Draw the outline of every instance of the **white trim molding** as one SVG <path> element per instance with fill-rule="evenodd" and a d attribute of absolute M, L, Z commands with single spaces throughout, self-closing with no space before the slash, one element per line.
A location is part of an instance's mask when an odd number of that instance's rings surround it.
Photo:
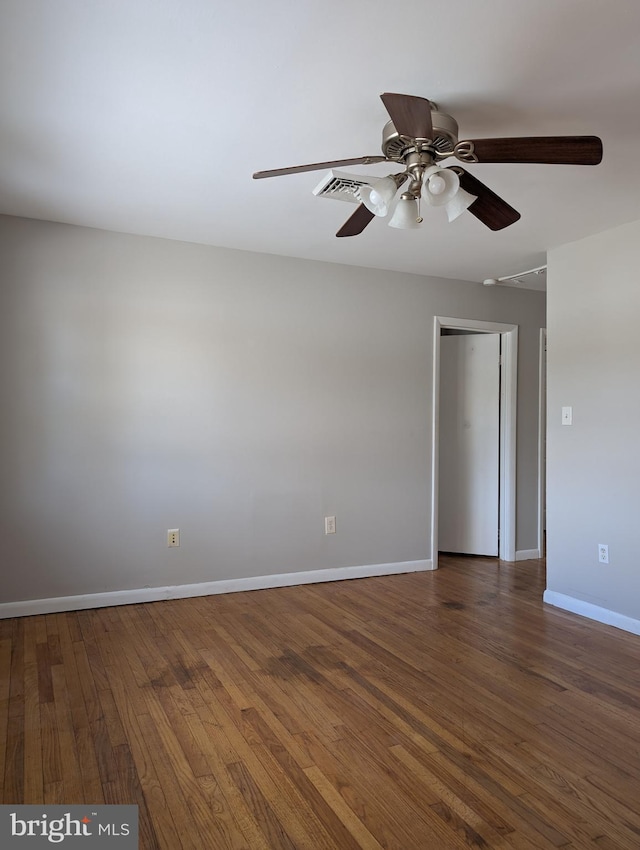
<path fill-rule="evenodd" d="M 545 590 L 543 597 L 544 602 L 553 606 L 601 623 L 615 627 L 640 636 L 640 620 L 635 619 L 596 605 L 553 591 Z"/>
<path fill-rule="evenodd" d="M 534 559 L 538 559 L 542 557 L 539 549 L 530 549 L 528 550 L 517 550 L 515 554 L 515 561 L 529 560 Z"/>
<path fill-rule="evenodd" d="M 542 556 L 544 552 L 544 545 L 546 501 L 546 444 L 547 422 L 546 412 L 547 380 L 546 356 L 547 336 L 546 328 L 541 328 L 539 340 L 539 392 L 538 415 L 538 547 Z"/>
<path fill-rule="evenodd" d="M 435 570 L 438 565 L 438 514 L 439 436 L 440 352 L 441 329 L 470 330 L 485 333 L 497 333 L 501 334 L 502 350 L 501 410 L 500 417 L 500 530 L 499 559 L 512 562 L 516 560 L 516 460 L 518 325 L 460 318 L 435 316 L 433 330 L 432 421 L 431 539 L 432 543 L 431 561 Z"/>
<path fill-rule="evenodd" d="M 401 562 L 325 569 L 269 575 L 163 587 L 149 587 L 126 590 L 0 603 L 0 619 L 96 608 L 158 601 L 306 584 L 362 578 L 432 570 L 434 566 L 429 559 Z"/>

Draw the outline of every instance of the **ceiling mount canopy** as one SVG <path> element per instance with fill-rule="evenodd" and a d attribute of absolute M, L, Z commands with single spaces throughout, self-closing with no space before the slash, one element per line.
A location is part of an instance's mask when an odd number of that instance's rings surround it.
<path fill-rule="evenodd" d="M 522 137 L 467 140 L 458 141 L 458 123 L 427 98 L 395 93 L 383 93 L 380 97 L 390 117 L 382 132 L 382 156 L 367 156 L 257 172 L 252 176 L 256 179 L 350 165 L 366 165 L 383 162 L 401 165 L 403 170 L 359 189 L 361 204 L 335 235 L 340 237 L 357 235 L 363 231 L 373 218 L 390 216 L 389 226 L 411 230 L 421 224 L 421 200 L 429 207 L 444 206 L 450 222 L 467 210 L 491 230 L 501 230 L 519 220 L 520 214 L 504 200 L 459 165 L 439 166 L 442 160 L 453 157 L 466 164 L 487 163 L 522 163 L 596 165 L 602 160 L 602 141 L 595 136 Z M 396 194 L 407 181 L 400 198 Z"/>

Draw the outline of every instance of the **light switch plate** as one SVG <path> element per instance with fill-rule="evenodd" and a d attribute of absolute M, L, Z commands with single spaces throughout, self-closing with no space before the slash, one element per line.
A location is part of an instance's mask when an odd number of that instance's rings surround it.
<path fill-rule="evenodd" d="M 336 516 L 326 516 L 325 519 L 325 534 L 336 534 Z"/>

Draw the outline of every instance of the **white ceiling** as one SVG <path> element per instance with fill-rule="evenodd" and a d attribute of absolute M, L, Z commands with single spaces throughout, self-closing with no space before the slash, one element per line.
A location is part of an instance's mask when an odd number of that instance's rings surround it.
<path fill-rule="evenodd" d="M 640 3 L 636 0 L 431 0 L 407 0 L 400 4 L 370 0 L 248 0 L 234 4 L 220 0 L 0 0 L 0 212 L 242 249 L 477 281 L 543 265 L 547 249 L 640 217 L 640 158 L 637 153 L 640 124 Z M 600 166 L 478 165 L 467 168 L 523 214 L 520 222 L 494 234 L 468 213 L 449 225 L 442 210 L 426 210 L 422 231 L 397 231 L 376 218 L 361 236 L 337 240 L 334 234 L 354 207 L 311 195 L 323 172 L 253 181 L 253 171 L 338 158 L 380 154 L 381 129 L 388 117 L 378 95 L 385 90 L 429 97 L 458 120 L 461 139 L 498 136 L 596 134 L 604 140 L 604 160 Z M 398 169 L 383 165 L 352 169 L 354 173 L 384 174 Z"/>

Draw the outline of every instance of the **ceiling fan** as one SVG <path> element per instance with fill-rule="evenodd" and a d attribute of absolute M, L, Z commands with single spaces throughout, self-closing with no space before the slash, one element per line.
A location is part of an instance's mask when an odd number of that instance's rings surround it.
<path fill-rule="evenodd" d="M 458 123 L 448 114 L 440 112 L 436 104 L 426 98 L 398 93 L 384 93 L 380 96 L 391 120 L 384 125 L 382 136 L 382 156 L 365 156 L 255 172 L 253 178 L 258 179 L 351 165 L 366 165 L 383 162 L 395 163 L 403 166 L 403 171 L 380 179 L 371 185 L 360 188 L 359 195 L 362 202 L 337 233 L 338 237 L 354 236 L 362 232 L 375 216 L 386 216 L 393 210 L 389 225 L 401 228 L 420 227 L 420 200 L 431 206 L 445 206 L 450 222 L 467 209 L 491 230 L 502 230 L 521 218 L 517 211 L 469 172 L 457 165 L 440 167 L 438 163 L 452 156 L 464 163 L 523 163 L 596 165 L 602 160 L 602 142 L 597 136 L 568 136 L 493 138 L 458 141 Z M 408 186 L 394 205 L 397 192 L 408 180 Z"/>

